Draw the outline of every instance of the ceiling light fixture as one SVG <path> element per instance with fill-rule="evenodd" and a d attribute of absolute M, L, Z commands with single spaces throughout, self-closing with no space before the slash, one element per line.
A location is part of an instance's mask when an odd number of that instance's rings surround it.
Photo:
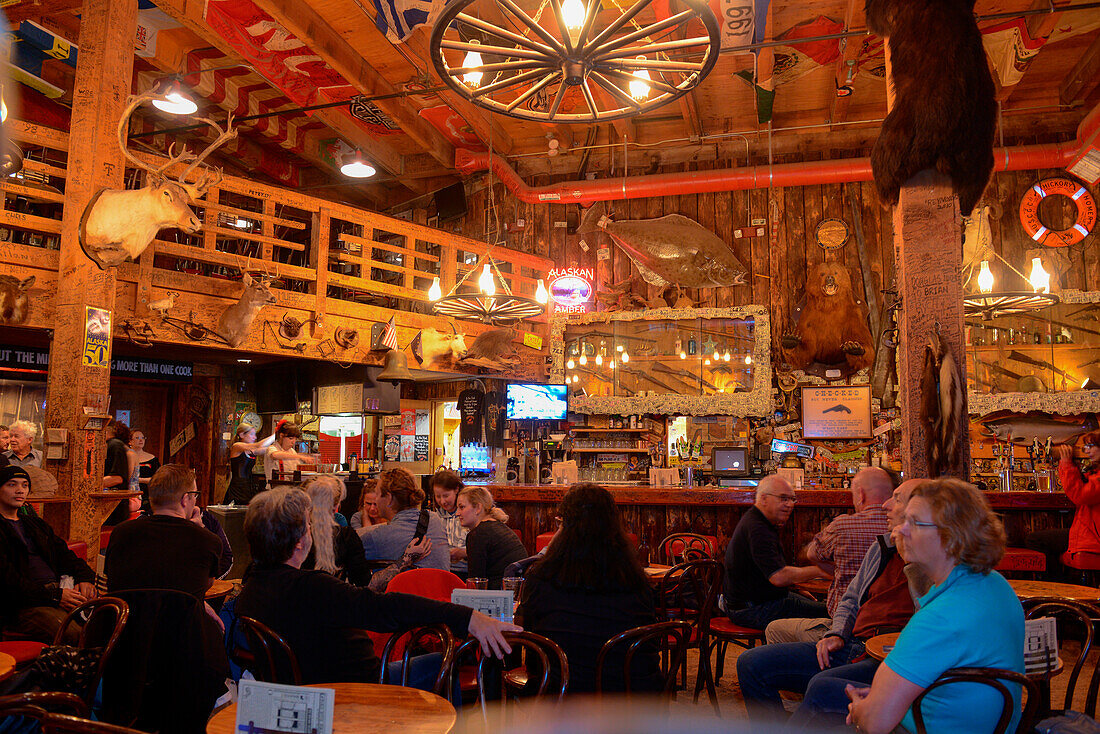
<path fill-rule="evenodd" d="M 1049 293 L 1050 277 L 1043 267 L 1041 259 L 1037 257 L 1032 259 L 1032 267 L 1030 275 L 1026 276 L 998 255 L 1003 264 L 1016 274 L 1030 286 L 1031 290 L 1008 291 L 992 292 L 995 282 L 988 261 L 981 261 L 977 282 L 979 292 L 964 295 L 964 313 L 968 316 L 979 316 L 984 322 L 997 317 L 1038 310 L 1059 303 L 1060 297 Z"/>
<path fill-rule="evenodd" d="M 189 115 L 195 113 L 198 108 L 195 102 L 183 92 L 182 86 L 177 78 L 169 82 L 161 94 L 162 98 L 152 100 L 152 106 L 164 112 L 175 115 Z"/>
<path fill-rule="evenodd" d="M 433 27 L 429 49 L 433 65 L 445 84 L 474 104 L 500 114 L 538 122 L 594 124 L 632 116 L 663 106 L 690 92 L 704 80 L 717 62 L 721 43 L 719 21 L 705 0 L 684 0 L 664 17 L 654 17 L 649 0 L 637 0 L 628 6 L 571 0 L 542 4 L 534 15 L 514 0 L 454 0 L 448 3 Z"/>
<path fill-rule="evenodd" d="M 347 177 L 363 179 L 375 175 L 376 169 L 364 160 L 360 150 L 356 149 L 353 153 L 345 159 L 340 169 L 341 173 Z"/>
<path fill-rule="evenodd" d="M 446 295 L 433 299 L 433 290 L 429 288 L 428 299 L 434 303 L 433 309 L 436 313 L 454 318 L 478 320 L 488 324 L 503 325 L 542 315 L 546 307 L 533 298 L 513 294 L 494 260 L 487 250 Z M 458 293 L 458 289 L 476 272 L 481 274 L 477 277 L 478 293 Z M 498 295 L 497 280 L 504 292 Z"/>

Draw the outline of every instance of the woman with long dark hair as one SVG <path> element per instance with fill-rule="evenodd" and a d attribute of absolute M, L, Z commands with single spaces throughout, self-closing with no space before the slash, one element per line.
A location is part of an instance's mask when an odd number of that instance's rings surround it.
<path fill-rule="evenodd" d="M 563 648 L 569 662 L 569 691 L 590 692 L 595 689 L 595 663 L 599 650 L 610 638 L 632 628 L 656 622 L 654 594 L 621 523 L 619 512 L 610 494 L 599 485 L 579 482 L 571 487 L 560 505 L 561 528 L 548 547 L 545 557 L 532 566 L 523 585 L 521 612 L 523 628 L 550 638 Z M 634 692 L 659 689 L 658 659 L 656 648 L 634 656 L 631 688 Z M 603 684 L 604 691 L 623 690 L 623 659 L 621 655 L 607 659 Z"/>

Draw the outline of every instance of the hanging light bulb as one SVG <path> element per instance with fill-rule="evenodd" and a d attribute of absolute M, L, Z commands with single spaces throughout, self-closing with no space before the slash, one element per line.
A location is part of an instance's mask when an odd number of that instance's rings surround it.
<path fill-rule="evenodd" d="M 637 69 L 632 72 L 634 79 L 629 82 L 628 87 L 630 93 L 633 98 L 638 101 L 644 100 L 649 96 L 650 90 L 650 76 L 647 70 L 643 69 Z M 645 55 L 640 55 L 635 58 L 642 60 L 646 59 Z"/>
<path fill-rule="evenodd" d="M 196 103 L 184 94 L 178 81 L 173 81 L 168 86 L 161 97 L 152 101 L 153 106 L 164 112 L 176 115 L 187 115 L 195 113 L 197 109 Z"/>
<path fill-rule="evenodd" d="M 714 361 L 718 361 L 722 358 L 719 351 L 716 346 L 713 356 Z"/>
<path fill-rule="evenodd" d="M 484 294 L 488 296 L 494 295 L 496 290 L 494 278 L 490 269 L 490 265 L 487 262 L 483 267 L 481 275 L 479 277 L 479 286 Z"/>
<path fill-rule="evenodd" d="M 609 361 L 608 367 L 611 371 L 615 370 L 616 366 L 614 359 L 613 359 Z"/>
<path fill-rule="evenodd" d="M 731 361 L 731 352 L 727 349 L 723 355 L 722 357 L 723 361 L 727 362 Z"/>
<path fill-rule="evenodd" d="M 746 365 L 751 365 L 752 363 L 752 359 L 751 355 L 746 355 L 744 361 Z"/>
<path fill-rule="evenodd" d="M 628 353 L 624 350 L 621 354 L 621 362 L 624 364 L 628 363 L 630 358 L 629 357 Z"/>
<path fill-rule="evenodd" d="M 567 29 L 573 37 L 575 33 L 579 37 L 579 32 L 584 23 L 586 12 L 586 7 L 582 0 L 565 0 L 561 6 L 562 18 Z"/>
<path fill-rule="evenodd" d="M 993 290 L 994 279 L 989 267 L 989 261 L 982 260 L 978 277 L 979 289 L 981 293 L 989 293 Z"/>
<path fill-rule="evenodd" d="M 579 364 L 583 366 L 587 364 L 587 357 L 583 350 L 579 358 Z"/>
<path fill-rule="evenodd" d="M 579 380 L 579 376 L 575 374 L 574 374 L 572 379 L 573 383 L 577 383 Z"/>
<path fill-rule="evenodd" d="M 372 166 L 364 161 L 360 150 L 356 149 L 354 153 L 345 160 L 340 169 L 343 175 L 353 178 L 367 178 L 372 176 L 376 173 L 376 169 Z"/>
<path fill-rule="evenodd" d="M 598 353 L 595 356 L 595 364 L 597 367 L 602 366 L 603 360 L 602 354 Z"/>
<path fill-rule="evenodd" d="M 1032 269 L 1029 278 L 1029 282 L 1036 293 L 1043 293 L 1049 291 L 1050 277 L 1043 267 L 1040 257 L 1034 257 L 1032 260 Z"/>
<path fill-rule="evenodd" d="M 712 363 L 711 362 L 710 358 L 706 358 L 704 361 L 704 365 L 707 366 L 708 366 Z"/>
<path fill-rule="evenodd" d="M 616 351 L 621 352 L 625 351 L 623 345 L 616 345 Z"/>
<path fill-rule="evenodd" d="M 686 352 L 682 351 L 679 354 L 679 356 L 681 360 L 685 360 L 687 355 L 686 356 Z"/>
<path fill-rule="evenodd" d="M 575 362 L 571 356 L 568 361 L 566 363 L 566 367 L 571 370 L 575 368 Z"/>
<path fill-rule="evenodd" d="M 478 88 L 482 81 L 484 72 L 480 71 L 469 71 L 463 74 L 463 83 L 472 88 Z M 480 52 L 471 49 L 466 55 L 463 61 L 463 67 L 480 67 L 484 64 Z M 480 42 L 476 39 L 471 39 L 470 45 L 480 45 Z"/>
<path fill-rule="evenodd" d="M 535 295 L 535 300 L 541 304 L 546 304 L 549 299 L 547 290 L 543 279 L 538 279 L 537 283 L 537 287 Z"/>
<path fill-rule="evenodd" d="M 435 277 L 431 286 L 428 291 L 428 299 L 433 302 L 439 300 L 442 296 L 440 281 L 440 277 Z"/>
<path fill-rule="evenodd" d="M 5 101 L 1 95 L 0 98 L 0 122 L 6 122 L 8 115 L 8 108 Z"/>

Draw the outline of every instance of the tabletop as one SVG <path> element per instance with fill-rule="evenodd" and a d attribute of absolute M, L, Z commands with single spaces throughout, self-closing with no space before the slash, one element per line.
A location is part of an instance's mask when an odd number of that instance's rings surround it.
<path fill-rule="evenodd" d="M 808 592 L 816 598 L 820 597 L 823 598 L 827 596 L 832 583 L 832 579 L 819 577 L 795 585 L 795 588 Z"/>
<path fill-rule="evenodd" d="M 1078 601 L 1100 601 L 1100 589 L 1070 584 L 1031 580 L 1013 579 L 1007 581 L 1020 599 L 1028 599 L 1040 597 L 1058 597 Z"/>
<path fill-rule="evenodd" d="M 397 686 L 362 683 L 327 683 L 308 686 L 335 689 L 333 734 L 446 734 L 454 725 L 456 718 L 455 708 L 446 700 L 429 692 Z M 206 734 L 235 734 L 236 704 L 233 703 L 216 713 L 208 722 Z"/>
<path fill-rule="evenodd" d="M 0 653 L 0 680 L 4 680 L 12 674 L 15 668 L 16 662 L 15 658 L 12 656 L 4 653 Z"/>
<path fill-rule="evenodd" d="M 205 598 L 209 600 L 223 597 L 229 594 L 234 588 L 234 580 L 215 579 L 210 588 L 206 591 Z"/>
<path fill-rule="evenodd" d="M 865 650 L 868 655 L 880 661 L 884 660 L 897 641 L 901 633 L 885 633 L 869 638 L 865 643 Z"/>

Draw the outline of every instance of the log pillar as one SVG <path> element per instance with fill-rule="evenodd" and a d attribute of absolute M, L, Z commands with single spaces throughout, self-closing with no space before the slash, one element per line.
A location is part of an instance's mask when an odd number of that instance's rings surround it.
<path fill-rule="evenodd" d="M 898 351 L 898 372 L 902 426 L 902 463 L 906 479 L 930 477 L 925 451 L 925 430 L 920 420 L 921 382 L 925 346 L 938 327 L 950 347 L 963 380 L 963 418 L 967 415 L 965 381 L 967 372 L 964 336 L 963 295 L 960 275 L 962 254 L 961 225 L 958 202 L 948 178 L 932 170 L 924 170 L 902 186 L 899 202 L 893 213 L 893 228 L 901 309 L 898 313 L 900 340 Z M 970 463 L 970 445 L 965 429 L 959 439 L 959 457 L 955 465 L 946 468 L 943 474 L 968 479 Z"/>
<path fill-rule="evenodd" d="M 47 427 L 69 429 L 68 459 L 56 464 L 60 496 L 70 496 L 68 519 L 70 540 L 86 542 L 92 560 L 98 552 L 100 527 L 119 500 L 93 496 L 102 489 L 105 445 L 103 430 L 85 430 L 85 396 L 109 394 L 111 346 L 109 329 L 105 344 L 84 344 L 89 307 L 109 311 L 113 327 L 116 284 L 114 269 L 102 270 L 81 251 L 78 230 L 83 210 L 95 192 L 103 188 L 123 188 L 125 164 L 117 143 L 117 124 L 130 92 L 138 0 L 85 0 L 81 11 L 80 52 L 75 81 L 65 197 L 60 245 L 56 322 L 53 331 L 47 392 Z"/>

